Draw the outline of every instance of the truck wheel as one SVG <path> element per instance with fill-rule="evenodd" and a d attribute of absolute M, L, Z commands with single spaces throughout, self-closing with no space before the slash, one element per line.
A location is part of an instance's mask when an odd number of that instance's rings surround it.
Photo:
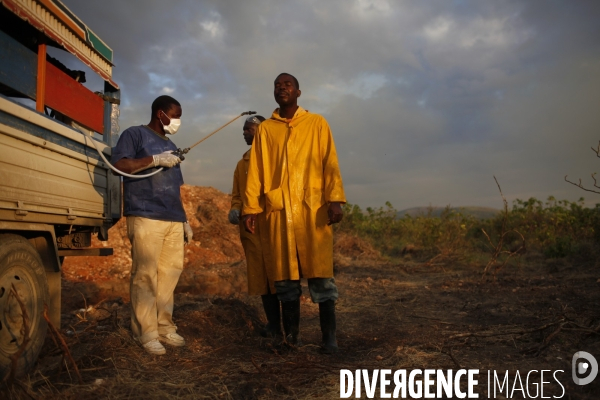
<path fill-rule="evenodd" d="M 30 243 L 23 237 L 11 234 L 1 234 L 0 239 L 0 380 L 10 373 L 12 366 L 11 356 L 20 351 L 26 337 L 25 322 L 29 328 L 29 340 L 17 361 L 16 376 L 24 375 L 32 368 L 36 361 L 45 339 L 47 324 L 43 316 L 44 304 L 49 297 L 48 286 L 43 265 L 40 256 Z M 26 308 L 26 317 L 22 311 L 20 302 Z"/>

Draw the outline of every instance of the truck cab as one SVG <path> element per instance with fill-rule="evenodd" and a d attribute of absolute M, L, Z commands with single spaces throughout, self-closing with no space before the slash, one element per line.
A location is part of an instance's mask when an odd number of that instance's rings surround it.
<path fill-rule="evenodd" d="M 120 177 L 112 174 L 105 160 L 110 161 L 111 151 L 119 132 L 118 120 L 120 99 L 120 89 L 112 79 L 113 51 L 59 0 L 0 0 L 0 380 L 10 373 L 14 376 L 23 375 L 34 365 L 44 342 L 48 322 L 60 329 L 61 279 L 61 265 L 65 257 L 111 255 L 112 248 L 91 248 L 92 235 L 103 241 L 107 240 L 109 230 L 121 217 L 121 203 L 122 191 Z M 72 59 L 86 66 L 86 70 L 99 77 L 100 87 L 90 89 L 84 86 L 86 72 L 72 68 Z M 67 61 L 59 59 L 63 53 Z"/>

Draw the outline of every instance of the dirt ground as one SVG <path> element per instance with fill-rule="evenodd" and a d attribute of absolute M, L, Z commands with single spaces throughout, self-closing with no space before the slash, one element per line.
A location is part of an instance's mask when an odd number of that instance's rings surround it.
<path fill-rule="evenodd" d="M 340 293 L 337 309 L 339 355 L 324 355 L 319 352 L 320 336 L 318 306 L 312 304 L 305 286 L 301 306 L 301 333 L 304 346 L 293 349 L 275 339 L 263 339 L 258 332 L 265 322 L 260 299 L 245 294 L 245 264 L 234 241 L 237 227 L 227 225 L 219 215 L 228 207 L 225 197 L 218 201 L 209 193 L 204 197 L 197 195 L 192 212 L 199 217 L 193 224 L 198 242 L 186 256 L 186 271 L 177 289 L 174 318 L 188 345 L 182 348 L 169 347 L 166 356 L 147 355 L 131 338 L 129 324 L 127 244 L 111 245 L 120 252 L 102 264 L 87 259 L 64 265 L 62 333 L 83 381 L 49 335 L 35 370 L 10 387 L 1 386 L 0 398 L 69 399 L 93 398 L 138 399 L 335 399 L 340 398 L 340 370 L 376 370 L 453 369 L 479 369 L 479 398 L 487 398 L 487 371 L 496 371 L 502 381 L 507 370 L 511 390 L 521 376 L 524 390 L 528 371 L 552 370 L 544 376 L 544 395 L 568 399 L 599 399 L 600 377 L 588 386 L 575 386 L 571 377 L 571 359 L 576 351 L 586 351 L 600 359 L 600 269 L 595 263 L 544 259 L 531 253 L 522 256 L 517 265 L 505 267 L 495 278 L 481 276 L 486 261 L 433 268 L 407 254 L 403 260 L 383 260 L 367 243 L 347 236 L 336 237 L 336 280 Z M 528 385 L 532 398 L 542 377 L 533 372 Z M 521 391 L 505 392 L 494 398 L 523 398 Z M 203 264 L 200 252 L 215 262 Z M 556 372 L 560 386 L 550 374 Z M 367 398 L 363 387 L 361 398 Z"/>

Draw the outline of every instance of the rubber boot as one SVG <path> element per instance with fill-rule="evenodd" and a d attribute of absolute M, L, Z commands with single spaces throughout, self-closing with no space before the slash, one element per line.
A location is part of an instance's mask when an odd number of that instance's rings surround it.
<path fill-rule="evenodd" d="M 300 299 L 292 301 L 281 302 L 282 306 L 282 317 L 284 329 L 286 337 L 286 342 L 293 346 L 300 347 L 302 344 L 299 334 L 300 308 Z"/>
<path fill-rule="evenodd" d="M 319 314 L 322 337 L 321 352 L 325 354 L 333 354 L 338 352 L 338 347 L 336 339 L 336 326 L 335 307 L 335 303 L 332 299 L 319 303 Z"/>
<path fill-rule="evenodd" d="M 282 336 L 281 326 L 281 322 L 280 303 L 278 299 L 276 294 L 269 294 L 261 296 L 262 301 L 267 320 L 267 325 L 261 329 L 260 334 L 261 336 L 266 337 L 273 338 L 277 336 Z"/>

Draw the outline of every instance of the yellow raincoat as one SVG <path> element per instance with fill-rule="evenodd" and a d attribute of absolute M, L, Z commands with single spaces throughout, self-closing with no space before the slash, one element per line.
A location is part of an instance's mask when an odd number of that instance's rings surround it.
<path fill-rule="evenodd" d="M 268 243 L 261 243 L 269 239 L 263 234 L 261 238 L 261 232 L 266 232 L 266 222 L 264 213 L 258 216 L 255 233 L 254 235 L 246 232 L 241 220 L 239 225 L 240 231 L 240 237 L 246 258 L 248 283 L 248 293 L 251 295 L 264 295 L 269 293 L 268 287 L 270 282 L 270 293 L 275 293 L 274 281 L 268 282 L 266 270 L 265 266 L 268 258 L 268 252 L 264 250 L 268 247 Z M 237 209 L 241 211 L 243 207 L 242 195 L 245 191 L 250 153 L 249 150 L 238 163 L 234 175 L 232 195 L 231 209 Z"/>
<path fill-rule="evenodd" d="M 328 124 L 322 116 L 310 113 L 299 107 L 291 121 L 281 118 L 277 108 L 271 118 L 260 124 L 252 146 L 242 215 L 266 212 L 271 261 L 267 267 L 267 273 L 270 281 L 318 277 L 323 278 L 333 277 L 333 228 L 327 225 L 329 202 L 346 202 L 334 141 Z M 265 207 L 260 201 L 264 194 Z"/>

